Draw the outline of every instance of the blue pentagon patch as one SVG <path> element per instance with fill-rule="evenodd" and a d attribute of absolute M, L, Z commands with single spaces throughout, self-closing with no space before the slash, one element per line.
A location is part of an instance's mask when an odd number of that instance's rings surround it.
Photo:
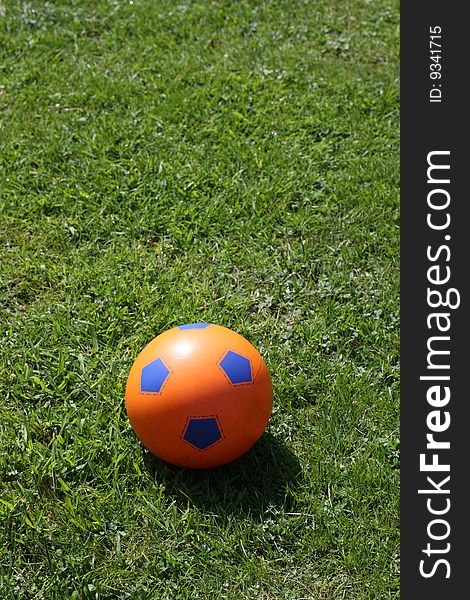
<path fill-rule="evenodd" d="M 185 324 L 178 327 L 180 330 L 195 329 L 203 329 L 209 326 L 211 324 L 209 323 L 188 323 L 190 324 Z"/>
<path fill-rule="evenodd" d="M 218 442 L 223 438 L 223 436 L 220 425 L 216 416 L 209 417 L 189 417 L 182 435 L 182 439 L 186 442 L 199 450 L 204 451 Z"/>
<path fill-rule="evenodd" d="M 228 378 L 231 384 L 242 384 L 253 383 L 253 378 L 251 364 L 249 359 L 233 351 L 229 350 L 222 359 L 219 364 L 222 369 Z"/>
<path fill-rule="evenodd" d="M 141 392 L 154 393 L 160 393 L 165 382 L 170 373 L 169 369 L 166 367 L 161 358 L 157 358 L 142 369 L 140 386 Z"/>

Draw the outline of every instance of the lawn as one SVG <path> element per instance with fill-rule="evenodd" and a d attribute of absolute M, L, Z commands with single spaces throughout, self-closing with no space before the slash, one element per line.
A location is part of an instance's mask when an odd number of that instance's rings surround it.
<path fill-rule="evenodd" d="M 0 398 L 0 597 L 4 600 L 44 599 L 253 600 L 388 599 L 399 598 L 399 14 L 397 1 L 339 0 L 208 1 L 120 0 L 26 2 L 0 1 Z M 194 321 L 218 323 L 240 332 L 260 351 L 273 377 L 273 413 L 264 436 L 245 456 L 224 468 L 192 472 L 168 466 L 145 452 L 126 419 L 124 390 L 130 367 L 143 346 L 167 328 Z"/>

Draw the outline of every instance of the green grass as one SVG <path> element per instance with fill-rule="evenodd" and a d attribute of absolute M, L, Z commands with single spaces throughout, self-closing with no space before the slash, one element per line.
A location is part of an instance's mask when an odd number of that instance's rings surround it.
<path fill-rule="evenodd" d="M 398 296 L 399 207 L 398 3 L 391 0 L 190 1 L 119 0 L 27 2 L 0 1 L 0 239 L 1 249 L 0 326 L 0 595 L 1 599 L 219 599 L 294 600 L 398 598 L 399 499 Z M 225 468 L 196 473 L 166 466 L 143 451 L 126 418 L 123 389 L 133 360 L 148 341 L 167 328 L 190 321 L 216 322 L 239 331 L 260 350 L 274 379 L 274 410 L 265 435 L 248 454 Z"/>

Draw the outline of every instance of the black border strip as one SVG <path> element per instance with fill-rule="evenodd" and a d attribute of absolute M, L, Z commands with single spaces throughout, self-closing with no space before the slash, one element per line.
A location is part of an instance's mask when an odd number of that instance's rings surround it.
<path fill-rule="evenodd" d="M 470 200 L 466 184 L 468 168 L 467 134 L 469 127 L 466 68 L 469 27 L 464 15 L 465 3 L 432 1 L 402 3 L 401 8 L 401 596 L 402 600 L 460 598 L 466 595 L 470 533 L 467 510 L 469 504 L 467 480 L 470 475 L 470 398 L 466 387 L 465 374 L 470 371 L 468 312 L 470 253 L 467 243 L 470 233 L 465 217 Z M 451 166 L 448 170 L 437 167 L 428 171 L 430 163 Z M 433 460 L 438 465 L 434 471 L 426 470 Z M 428 433 L 436 443 L 443 442 L 437 449 L 429 440 Z M 443 306 L 447 298 L 451 305 L 461 304 L 454 308 Z M 429 290 L 440 292 L 443 299 L 441 307 L 438 293 L 430 294 Z M 431 317 L 432 313 L 442 313 L 441 317 Z M 435 71 L 441 72 L 441 77 L 430 74 Z M 450 379 L 425 379 L 438 376 Z M 420 469 L 420 454 L 425 455 Z M 450 353 L 437 354 L 436 350 Z"/>

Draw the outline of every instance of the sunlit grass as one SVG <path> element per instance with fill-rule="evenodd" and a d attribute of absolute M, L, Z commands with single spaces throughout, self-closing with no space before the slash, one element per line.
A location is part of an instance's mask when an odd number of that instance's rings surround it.
<path fill-rule="evenodd" d="M 0 210 L 1 275 L 0 412 L 0 592 L 1 600 L 75 598 L 316 600 L 398 598 L 399 419 L 398 392 L 398 4 L 388 1 L 156 2 L 148 0 L 98 2 L 4 2 L 0 24 Z M 124 387 L 132 361 L 150 339 L 171 326 L 196 320 L 219 323 L 240 332 L 260 350 L 273 377 L 274 411 L 264 437 L 249 453 L 228 467 L 205 472 L 189 472 L 164 465 L 144 452 L 129 425 L 124 408 Z"/>

